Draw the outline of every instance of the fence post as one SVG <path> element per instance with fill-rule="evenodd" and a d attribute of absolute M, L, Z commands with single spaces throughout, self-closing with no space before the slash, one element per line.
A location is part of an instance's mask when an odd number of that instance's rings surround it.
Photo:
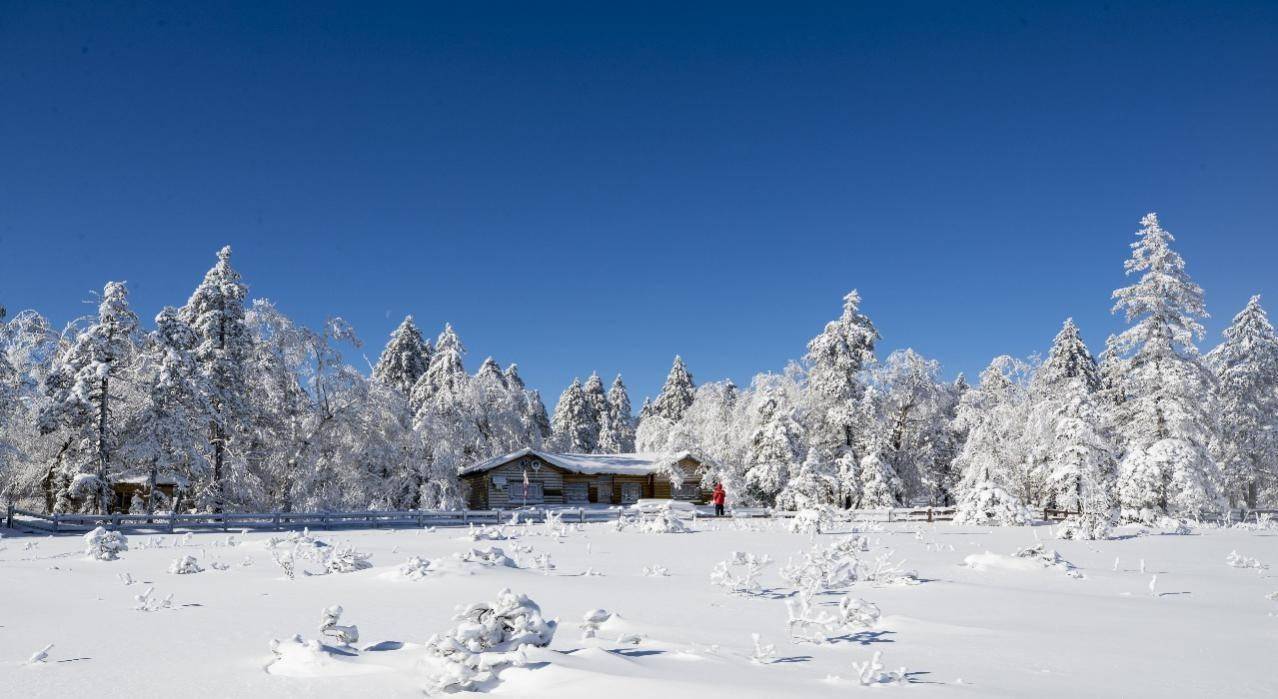
<path fill-rule="evenodd" d="M 281 520 L 280 513 L 277 511 L 273 513 L 273 528 L 277 531 L 281 531 Z"/>
<path fill-rule="evenodd" d="M 53 530 L 54 533 L 58 533 L 59 529 L 59 521 L 60 515 L 56 513 L 52 514 Z"/>
<path fill-rule="evenodd" d="M 174 530 L 176 522 L 177 516 L 179 515 L 175 512 L 167 515 L 168 527 L 168 533 L 172 534 Z"/>
<path fill-rule="evenodd" d="M 887 512 L 886 521 L 888 523 L 892 523 L 893 519 L 892 518 L 893 509 L 889 507 L 886 511 Z"/>
<path fill-rule="evenodd" d="M 584 508 L 580 507 L 578 508 L 579 516 L 579 523 L 585 523 Z"/>

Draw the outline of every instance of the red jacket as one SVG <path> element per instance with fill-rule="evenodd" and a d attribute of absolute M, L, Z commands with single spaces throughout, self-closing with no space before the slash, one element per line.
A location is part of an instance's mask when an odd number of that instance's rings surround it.
<path fill-rule="evenodd" d="M 715 486 L 712 495 L 712 503 L 718 505 L 723 505 L 725 502 L 726 494 L 722 486 Z"/>

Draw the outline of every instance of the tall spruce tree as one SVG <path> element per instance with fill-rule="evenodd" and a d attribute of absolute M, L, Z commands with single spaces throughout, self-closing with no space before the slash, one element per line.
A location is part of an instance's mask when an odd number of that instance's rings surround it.
<path fill-rule="evenodd" d="M 579 379 L 574 379 L 572 383 L 562 394 L 556 407 L 551 423 L 553 432 L 552 445 L 555 450 L 572 453 L 591 453 L 598 444 L 598 423 L 589 399 Z"/>
<path fill-rule="evenodd" d="M 1254 508 L 1262 501 L 1270 502 L 1278 498 L 1278 339 L 1258 296 L 1253 296 L 1224 332 L 1225 340 L 1208 355 L 1207 359 L 1217 378 L 1222 429 L 1216 450 L 1218 460 L 1224 470 L 1227 493 L 1232 502 Z"/>
<path fill-rule="evenodd" d="M 615 378 L 607 394 L 606 409 L 601 425 L 599 448 L 600 453 L 628 453 L 635 450 L 635 430 L 628 393 L 620 373 Z"/>
<path fill-rule="evenodd" d="M 682 418 L 684 413 L 692 403 L 695 393 L 693 378 L 681 357 L 676 356 L 660 393 L 651 406 L 651 414 L 663 418 L 672 423 L 676 423 Z"/>
<path fill-rule="evenodd" d="M 1120 467 L 1119 492 L 1124 518 L 1147 520 L 1162 515 L 1197 516 L 1200 511 L 1215 509 L 1222 503 L 1220 492 L 1220 470 L 1207 448 L 1216 434 L 1213 377 L 1202 362 L 1194 342 L 1204 334 L 1198 319 L 1207 316 L 1202 289 L 1188 276 L 1183 259 L 1171 247 L 1174 237 L 1160 225 L 1157 215 L 1151 212 L 1142 219 L 1131 258 L 1124 264 L 1128 275 L 1141 275 L 1137 283 L 1114 291 L 1114 313 L 1122 313 L 1131 326 L 1115 338 L 1114 347 L 1121 379 L 1122 401 L 1116 409 L 1116 426 L 1125 451 Z"/>
<path fill-rule="evenodd" d="M 430 362 L 431 350 L 429 342 L 423 338 L 411 315 L 407 315 L 392 334 L 372 372 L 372 378 L 409 396 L 417 381 L 426 372 Z"/>
<path fill-rule="evenodd" d="M 226 499 L 225 484 L 229 449 L 242 439 L 251 424 L 252 408 L 248 401 L 247 362 L 251 356 L 253 341 L 245 320 L 245 304 L 247 290 L 239 275 L 230 265 L 231 247 L 227 246 L 219 250 L 217 263 L 210 269 L 179 313 L 179 318 L 194 331 L 197 342 L 194 353 L 200 395 L 208 409 L 208 433 L 211 452 L 211 480 L 206 485 L 201 505 L 215 512 L 221 512 Z"/>
<path fill-rule="evenodd" d="M 46 380 L 46 393 L 51 400 L 39 418 L 41 431 L 44 435 L 64 430 L 67 435 L 66 447 L 58 453 L 63 460 L 63 488 L 59 495 L 60 510 L 68 509 L 71 498 L 81 499 L 103 514 L 108 512 L 113 494 L 109 482 L 113 464 L 112 457 L 118 446 L 119 421 L 113 418 L 115 382 L 122 377 L 135 359 L 139 338 L 138 318 L 128 305 L 127 290 L 123 283 L 109 282 L 104 287 L 96 319 L 82 331 L 57 359 L 53 370 Z"/>
<path fill-rule="evenodd" d="M 1056 337 L 1045 361 L 1038 369 L 1031 386 L 1031 411 L 1028 429 L 1035 457 L 1041 463 L 1046 479 L 1046 505 L 1080 513 L 1085 535 L 1098 536 L 1112 523 L 1114 504 L 1111 494 L 1115 478 L 1115 453 L 1109 433 L 1106 411 L 1108 404 L 1100 397 L 1104 384 L 1098 367 L 1072 319 L 1067 319 Z"/>

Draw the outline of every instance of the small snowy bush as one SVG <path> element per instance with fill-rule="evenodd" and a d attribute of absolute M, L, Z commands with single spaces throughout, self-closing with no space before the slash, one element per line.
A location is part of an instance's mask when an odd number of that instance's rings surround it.
<path fill-rule="evenodd" d="M 1080 515 L 1070 516 L 1056 528 L 1056 538 L 1064 540 L 1104 540 L 1109 538 L 1114 522 L 1110 515 L 1103 513 L 1084 513 Z"/>
<path fill-rule="evenodd" d="M 511 558 L 499 547 L 489 547 L 481 549 L 471 549 L 465 552 L 454 554 L 457 559 L 463 562 L 479 564 L 485 566 L 517 567 L 516 562 Z"/>
<path fill-rule="evenodd" d="M 157 598 L 153 596 L 154 587 L 149 587 L 142 593 L 134 596 L 136 610 L 146 612 L 152 612 L 172 608 L 172 593 L 163 598 Z"/>
<path fill-rule="evenodd" d="M 801 509 L 790 519 L 787 525 L 790 533 L 814 535 L 829 531 L 833 528 L 835 517 L 831 509 L 827 507 Z"/>
<path fill-rule="evenodd" d="M 760 634 L 756 633 L 752 633 L 751 635 L 754 646 L 754 652 L 750 659 L 752 663 L 761 664 L 769 664 L 775 662 L 776 658 L 775 648 L 774 644 L 762 644 Z"/>
<path fill-rule="evenodd" d="M 557 621 L 543 619 L 539 606 L 527 597 L 504 589 L 498 595 L 496 601 L 471 604 L 454 616 L 456 627 L 431 637 L 424 648 L 433 665 L 428 674 L 428 691 L 474 690 L 497 680 L 497 671 L 505 667 L 522 665 L 526 662 L 524 651 L 525 646 L 545 647 L 551 643 L 557 626 Z"/>
<path fill-rule="evenodd" d="M 400 575 L 406 579 L 417 580 L 424 578 L 430 573 L 431 561 L 415 556 L 408 559 L 399 569 Z"/>
<path fill-rule="evenodd" d="M 343 645 L 347 646 L 358 641 L 359 635 L 358 627 L 354 625 L 342 625 L 338 623 L 344 611 L 340 605 L 333 605 L 322 610 L 318 629 L 321 636 L 334 639 Z"/>
<path fill-rule="evenodd" d="M 964 493 L 957 504 L 953 524 L 972 524 L 979 525 L 1012 526 L 1024 525 L 1030 522 L 1031 516 L 1026 507 L 1016 498 L 1003 489 L 991 483 L 980 483 Z"/>
<path fill-rule="evenodd" d="M 203 572 L 204 569 L 200 566 L 196 557 L 188 554 L 173 560 L 166 571 L 171 574 L 193 574 Z"/>
<path fill-rule="evenodd" d="M 1226 564 L 1232 567 L 1263 570 L 1268 567 L 1256 558 L 1240 555 L 1236 550 L 1230 552 L 1226 557 Z"/>
<path fill-rule="evenodd" d="M 825 643 L 860 630 L 873 627 L 880 620 L 881 612 L 877 606 L 863 599 L 845 595 L 841 598 L 836 611 L 817 608 L 812 604 L 813 594 L 802 592 L 795 599 L 787 600 L 788 632 L 794 640 Z"/>
<path fill-rule="evenodd" d="M 84 535 L 85 554 L 93 559 L 107 561 L 118 559 L 120 552 L 128 550 L 127 538 L 121 533 L 116 531 L 109 531 L 100 526 Z"/>
<path fill-rule="evenodd" d="M 505 526 L 500 525 L 476 527 L 474 524 L 470 524 L 467 536 L 472 541 L 493 541 L 506 540 L 511 538 L 506 532 Z"/>
<path fill-rule="evenodd" d="M 613 617 L 612 613 L 602 609 L 597 609 L 586 612 L 579 626 L 582 630 L 582 639 L 594 638 L 600 629 L 601 625 Z"/>
<path fill-rule="evenodd" d="M 642 570 L 644 576 L 651 577 L 666 577 L 670 575 L 668 568 L 655 564 L 650 566 L 644 566 Z"/>
<path fill-rule="evenodd" d="M 1072 563 L 1066 560 L 1056 551 L 1052 549 L 1048 549 L 1041 542 L 1036 544 L 1018 549 L 1013 555 L 1018 558 L 1033 560 L 1039 563 L 1044 567 L 1054 567 L 1062 569 L 1069 576 L 1081 579 L 1084 575 Z"/>
<path fill-rule="evenodd" d="M 673 511 L 667 508 L 660 511 L 642 521 L 639 526 L 640 531 L 653 534 L 676 533 L 684 533 L 690 531 L 689 527 L 675 515 Z"/>
<path fill-rule="evenodd" d="M 710 578 L 712 584 L 719 586 L 732 593 L 739 594 L 755 594 L 762 591 L 758 578 L 764 568 L 773 561 L 766 555 L 757 555 L 736 551 L 725 561 L 719 562 L 711 573 Z"/>
<path fill-rule="evenodd" d="M 357 550 L 349 546 L 339 546 L 331 551 L 324 559 L 325 570 L 329 572 L 346 573 L 367 569 L 373 567 L 370 561 L 371 555 Z"/>
<path fill-rule="evenodd" d="M 884 672 L 884 666 L 881 661 L 882 652 L 876 651 L 873 655 L 871 660 L 861 663 L 853 662 L 853 667 L 857 674 L 858 683 L 862 686 L 870 686 L 882 684 L 906 684 L 908 680 L 905 666 L 895 671 Z"/>

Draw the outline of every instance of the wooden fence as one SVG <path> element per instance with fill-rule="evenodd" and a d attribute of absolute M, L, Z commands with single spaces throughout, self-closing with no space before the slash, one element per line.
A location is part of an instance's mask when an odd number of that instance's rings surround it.
<path fill-rule="evenodd" d="M 624 512 L 618 509 L 578 508 L 532 508 L 516 510 L 442 510 L 303 513 L 285 512 L 262 513 L 136 514 L 87 515 L 83 514 L 42 514 L 9 506 L 5 522 L 7 527 L 54 533 L 75 533 L 87 531 L 99 526 L 114 530 L 138 530 L 164 532 L 211 530 L 215 531 L 264 530 L 362 528 L 416 528 L 499 524 L 509 522 L 516 513 L 521 521 L 544 522 L 548 512 L 558 512 L 565 522 L 578 523 L 614 521 Z M 917 522 L 948 521 L 954 517 L 954 507 L 932 508 L 891 508 L 841 511 L 840 519 L 852 521 L 896 522 Z M 789 518 L 794 516 L 794 512 L 774 511 L 763 508 L 737 508 L 730 513 L 735 517 Z"/>

